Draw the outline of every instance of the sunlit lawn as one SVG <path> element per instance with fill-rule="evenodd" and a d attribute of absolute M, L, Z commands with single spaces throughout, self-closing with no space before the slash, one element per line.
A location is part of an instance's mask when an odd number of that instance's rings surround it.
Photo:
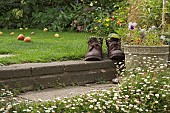
<path fill-rule="evenodd" d="M 53 35 L 57 32 L 45 32 L 42 30 L 32 29 L 24 30 L 26 29 L 21 30 L 17 29 L 13 30 L 6 30 L 0 29 L 1 32 L 3 32 L 2 36 L 0 36 L 0 54 L 10 54 L 15 55 L 14 57 L 2 58 L 0 58 L 0 63 L 5 65 L 9 64 L 18 63 L 37 62 L 46 62 L 57 61 L 70 60 L 74 60 L 83 59 L 87 51 L 87 38 L 91 36 L 92 34 L 87 33 L 67 32 L 59 32 L 60 37 L 58 38 Z M 28 42 L 21 41 L 17 40 L 18 34 L 22 34 L 27 37 L 27 36 L 31 37 L 32 41 L 30 43 Z M 12 32 L 16 33 L 12 36 L 10 35 L 11 31 Z M 31 32 L 33 32 L 36 34 L 32 35 L 31 36 Z"/>

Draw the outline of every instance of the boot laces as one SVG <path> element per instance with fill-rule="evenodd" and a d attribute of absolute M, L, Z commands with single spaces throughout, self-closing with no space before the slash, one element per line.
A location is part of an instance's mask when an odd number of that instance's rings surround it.
<path fill-rule="evenodd" d="M 92 42 L 94 43 L 90 43 L 89 46 L 90 47 L 89 50 L 90 51 L 94 48 L 98 50 L 100 48 L 100 44 L 98 43 Z"/>

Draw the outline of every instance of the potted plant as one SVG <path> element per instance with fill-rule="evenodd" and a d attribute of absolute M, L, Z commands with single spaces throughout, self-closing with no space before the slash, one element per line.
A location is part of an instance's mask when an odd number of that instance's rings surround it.
<path fill-rule="evenodd" d="M 137 23 L 130 22 L 128 28 L 129 29 L 124 29 L 120 31 L 119 32 L 122 38 L 123 48 L 125 55 L 125 64 L 127 69 L 135 67 L 142 65 L 138 62 L 143 60 L 143 58 L 148 57 L 153 58 L 151 57 L 156 57 L 162 61 L 159 63 L 165 63 L 168 61 L 169 53 L 169 46 L 167 43 L 166 39 L 162 34 L 161 36 L 161 32 L 157 27 L 153 26 L 152 27 L 147 29 L 143 28 L 137 27 Z"/>

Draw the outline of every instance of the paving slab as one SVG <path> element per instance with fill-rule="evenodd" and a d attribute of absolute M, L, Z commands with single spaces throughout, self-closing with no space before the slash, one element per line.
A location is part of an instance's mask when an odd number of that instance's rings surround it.
<path fill-rule="evenodd" d="M 88 93 L 92 91 L 96 91 L 112 88 L 116 86 L 116 84 L 109 83 L 107 84 L 87 84 L 84 86 L 68 86 L 64 88 L 58 89 L 47 89 L 40 91 L 32 91 L 24 93 L 20 95 L 19 94 L 19 98 L 23 99 L 27 99 L 33 101 L 44 100 L 42 101 L 49 100 L 54 100 L 59 97 L 60 98 L 69 97 L 67 98 L 71 97 L 81 94 L 83 94 Z"/>

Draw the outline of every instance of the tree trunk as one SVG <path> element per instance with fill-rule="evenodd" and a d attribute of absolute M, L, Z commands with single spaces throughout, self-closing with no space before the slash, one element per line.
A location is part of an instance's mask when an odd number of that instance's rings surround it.
<path fill-rule="evenodd" d="M 163 34 L 165 31 L 165 12 L 166 4 L 166 0 L 163 0 L 162 15 L 162 30 Z"/>

